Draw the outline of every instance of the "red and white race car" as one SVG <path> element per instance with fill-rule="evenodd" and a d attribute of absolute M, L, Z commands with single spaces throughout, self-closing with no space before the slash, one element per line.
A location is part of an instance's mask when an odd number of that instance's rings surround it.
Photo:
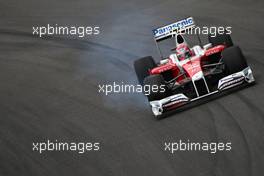
<path fill-rule="evenodd" d="M 195 28 L 194 19 L 190 17 L 169 25 L 153 30 L 155 41 L 162 59 L 157 64 L 151 56 L 149 56 L 139 59 L 134 62 L 134 67 L 139 83 L 143 86 L 155 87 L 155 89 L 150 89 L 150 92 L 147 96 L 152 109 L 153 114 L 158 117 L 166 112 L 210 95 L 219 93 L 225 90 L 239 85 L 252 83 L 255 81 L 250 67 L 248 66 L 245 58 L 238 46 L 234 46 L 231 38 L 229 34 L 224 33 L 213 36 L 208 36 L 209 43 L 205 45 L 201 45 L 201 40 L 198 34 L 199 44 L 191 47 L 187 43 L 186 39 L 184 38 L 183 31 L 191 30 Z M 166 39 L 173 39 L 175 42 L 175 47 L 171 49 L 172 53 L 168 57 L 164 58 L 161 53 L 159 43 Z"/>

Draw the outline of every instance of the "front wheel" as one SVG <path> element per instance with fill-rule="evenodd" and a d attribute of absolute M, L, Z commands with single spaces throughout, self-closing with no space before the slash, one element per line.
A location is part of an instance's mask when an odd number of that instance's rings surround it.
<path fill-rule="evenodd" d="M 147 97 L 149 101 L 159 100 L 164 98 L 168 96 L 168 89 L 165 83 L 164 79 L 162 75 L 150 75 L 144 79 L 144 92 Z"/>
<path fill-rule="evenodd" d="M 249 66 L 248 65 L 247 62 L 241 50 L 238 46 L 235 46 L 228 48 L 223 51 L 222 53 L 223 61 L 225 65 L 225 69 L 228 74 L 232 74 L 240 71 L 244 69 Z"/>

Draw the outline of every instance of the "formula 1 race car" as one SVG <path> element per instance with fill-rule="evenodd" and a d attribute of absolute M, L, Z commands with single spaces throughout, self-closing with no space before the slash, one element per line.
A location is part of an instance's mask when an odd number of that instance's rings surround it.
<path fill-rule="evenodd" d="M 188 46 L 185 36 L 187 30 L 193 30 L 195 26 L 193 18 L 190 17 L 169 25 L 153 30 L 154 37 L 157 47 L 162 59 L 157 64 L 151 56 L 149 56 L 139 59 L 134 62 L 134 67 L 139 83 L 143 86 L 156 86 L 156 89 L 151 89 L 147 97 L 152 108 L 153 114 L 158 117 L 164 113 L 190 103 L 199 99 L 218 93 L 220 93 L 227 89 L 244 84 L 249 84 L 255 82 L 251 68 L 247 65 L 247 61 L 238 46 L 234 46 L 230 35 L 224 32 L 215 36 L 208 35 L 209 44 L 203 45 L 198 33 L 199 44 L 192 47 Z M 173 52 L 169 57 L 163 57 L 159 46 L 160 41 L 171 38 L 175 43 L 175 47 L 170 50 Z"/>

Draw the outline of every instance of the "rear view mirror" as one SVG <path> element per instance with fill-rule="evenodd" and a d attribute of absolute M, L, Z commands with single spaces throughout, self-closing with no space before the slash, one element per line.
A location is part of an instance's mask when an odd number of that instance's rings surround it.
<path fill-rule="evenodd" d="M 202 47 L 206 50 L 212 47 L 212 44 L 210 43 L 207 44 Z"/>

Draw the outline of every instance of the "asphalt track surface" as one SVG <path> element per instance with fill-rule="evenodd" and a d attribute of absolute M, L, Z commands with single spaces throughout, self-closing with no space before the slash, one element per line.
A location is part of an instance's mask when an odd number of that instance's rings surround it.
<path fill-rule="evenodd" d="M 168 176 L 259 176 L 264 174 L 264 83 L 263 32 L 264 2 L 260 0 L 253 1 L 215 0 L 186 1 L 166 0 L 143 1 L 137 0 L 129 2 L 118 0 L 89 1 L 85 0 L 71 1 L 32 1 L 12 1 L 0 2 L 0 125 L 0 175 L 6 176 L 29 175 L 37 176 L 74 175 L 134 176 L 139 175 Z M 257 84 L 193 108 L 172 115 L 162 120 L 154 120 L 144 95 L 139 94 L 112 94 L 108 96 L 98 93 L 98 84 L 110 83 L 114 81 L 135 84 L 137 83 L 133 67 L 133 60 L 148 55 L 158 57 L 152 37 L 151 29 L 188 16 L 193 16 L 199 25 L 231 25 L 233 42 L 240 45 L 254 72 Z M 47 23 L 65 25 L 97 25 L 101 27 L 101 35 L 81 39 L 72 37 L 53 37 L 39 38 L 32 35 L 32 26 L 46 25 Z M 63 141 L 101 141 L 101 151 L 82 154 L 71 152 L 46 152 L 42 154 L 32 151 L 32 142 L 40 142 L 49 139 Z M 206 152 L 177 152 L 172 155 L 163 150 L 165 141 L 177 141 L 181 139 L 201 142 L 232 141 L 232 151 L 213 154 Z"/>

